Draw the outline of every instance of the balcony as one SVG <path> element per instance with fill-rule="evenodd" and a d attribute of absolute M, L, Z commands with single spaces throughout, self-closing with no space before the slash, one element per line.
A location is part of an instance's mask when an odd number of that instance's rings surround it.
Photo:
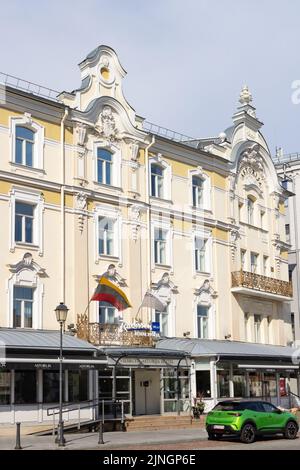
<path fill-rule="evenodd" d="M 291 300 L 293 295 L 292 284 L 293 283 L 269 277 L 241 270 L 241 271 L 232 272 L 232 287 L 231 292 L 256 296 L 273 299 L 274 300 Z"/>
<path fill-rule="evenodd" d="M 87 341 L 97 346 L 119 346 L 123 345 L 128 346 L 136 346 L 153 347 L 153 337 L 150 331 L 146 330 L 126 330 L 122 328 L 120 324 L 115 324 L 109 323 L 105 324 L 95 323 L 89 323 L 87 315 L 77 315 L 77 337 Z"/>

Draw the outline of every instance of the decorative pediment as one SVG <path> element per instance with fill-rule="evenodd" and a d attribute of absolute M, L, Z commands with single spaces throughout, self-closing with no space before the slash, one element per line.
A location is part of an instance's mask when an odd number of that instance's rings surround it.
<path fill-rule="evenodd" d="M 245 180 L 245 184 L 250 185 L 261 187 L 265 178 L 264 169 L 264 162 L 262 157 L 259 151 L 259 144 L 254 144 L 245 150 L 241 153 L 238 174 Z"/>
<path fill-rule="evenodd" d="M 94 278 L 98 281 L 103 277 L 107 278 L 108 279 L 120 287 L 128 287 L 125 279 L 118 273 L 114 264 L 110 264 L 105 272 L 101 275 L 95 275 Z"/>
<path fill-rule="evenodd" d="M 42 277 L 45 277 L 46 275 L 45 269 L 41 267 L 35 262 L 34 261 L 31 253 L 27 252 L 20 261 L 14 264 L 9 264 L 8 266 L 10 271 L 15 274 L 20 272 L 24 270 L 32 271 L 36 274 Z"/>
<path fill-rule="evenodd" d="M 157 283 L 152 283 L 151 287 L 160 300 L 166 304 L 169 304 L 171 301 L 172 294 L 176 294 L 178 293 L 178 289 L 176 285 L 170 280 L 170 276 L 169 273 L 165 272 Z"/>
<path fill-rule="evenodd" d="M 210 304 L 214 298 L 215 299 L 217 297 L 217 293 L 213 288 L 209 279 L 206 279 L 203 283 L 200 288 L 196 289 L 195 290 L 194 292 L 197 297 L 198 302 Z"/>

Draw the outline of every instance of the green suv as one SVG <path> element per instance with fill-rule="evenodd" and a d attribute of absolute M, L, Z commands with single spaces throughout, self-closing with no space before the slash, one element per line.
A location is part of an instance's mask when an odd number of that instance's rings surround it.
<path fill-rule="evenodd" d="M 224 435 L 235 435 L 239 436 L 240 440 L 245 443 L 253 443 L 257 435 L 267 435 L 281 433 L 288 439 L 295 439 L 299 428 L 297 420 L 294 415 L 289 412 L 281 410 L 268 402 L 258 401 L 235 401 L 230 400 L 220 402 L 208 413 L 206 421 L 206 428 L 209 439 L 218 439 Z"/>

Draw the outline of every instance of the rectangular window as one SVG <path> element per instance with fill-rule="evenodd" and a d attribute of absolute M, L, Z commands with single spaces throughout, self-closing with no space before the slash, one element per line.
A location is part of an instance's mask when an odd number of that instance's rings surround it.
<path fill-rule="evenodd" d="M 34 215 L 35 207 L 34 205 L 20 202 L 16 202 L 15 207 L 15 241 L 23 243 L 33 243 L 34 239 Z"/>
<path fill-rule="evenodd" d="M 1 372 L 0 370 L 0 405 L 9 405 L 11 400 L 11 373 L 7 371 Z"/>
<path fill-rule="evenodd" d="M 110 324 L 119 323 L 119 318 L 117 309 L 110 304 L 106 302 L 100 302 L 99 305 L 99 323 L 102 324 Z"/>
<path fill-rule="evenodd" d="M 192 190 L 193 202 L 193 206 L 199 208 L 203 208 L 203 180 L 197 176 L 193 176 L 192 179 Z"/>
<path fill-rule="evenodd" d="M 253 252 L 251 252 L 251 272 L 253 273 L 257 273 L 258 259 L 258 254 L 257 254 Z"/>
<path fill-rule="evenodd" d="M 27 128 L 21 126 L 17 126 L 16 129 L 15 152 L 15 163 L 31 167 L 33 166 L 34 139 L 35 135 L 33 131 Z"/>
<path fill-rule="evenodd" d="M 197 305 L 197 332 L 198 338 L 205 339 L 209 338 L 208 337 L 208 307 L 200 305 Z"/>
<path fill-rule="evenodd" d="M 88 371 L 84 370 L 76 371 L 69 370 L 68 375 L 68 398 L 70 402 L 76 402 L 88 400 Z"/>
<path fill-rule="evenodd" d="M 155 313 L 155 322 L 158 322 L 160 325 L 160 335 L 163 336 L 167 337 L 169 333 L 168 330 L 168 311 L 161 312 L 156 310 Z"/>
<path fill-rule="evenodd" d="M 268 256 L 263 256 L 263 274 L 264 276 L 268 276 L 269 272 L 268 265 L 268 258 L 269 260 Z"/>
<path fill-rule="evenodd" d="M 151 196 L 161 198 L 163 198 L 163 169 L 160 165 L 155 164 L 151 164 Z"/>
<path fill-rule="evenodd" d="M 98 148 L 97 151 L 97 180 L 98 182 L 103 184 L 110 185 L 112 184 L 112 173 L 113 157 L 112 153 L 107 150 L 102 148 Z"/>
<path fill-rule="evenodd" d="M 36 370 L 32 371 L 28 370 L 21 371 L 15 370 L 15 404 L 28 404 L 37 402 L 37 385 Z"/>
<path fill-rule="evenodd" d="M 115 220 L 104 217 L 99 217 L 99 236 L 98 245 L 99 255 L 105 255 L 114 256 L 115 252 L 114 234 L 115 224 Z"/>
<path fill-rule="evenodd" d="M 254 201 L 249 197 L 248 196 L 247 203 L 247 208 L 248 220 L 248 224 L 249 224 L 253 225 L 254 221 Z"/>
<path fill-rule="evenodd" d="M 289 224 L 285 224 L 285 228 L 286 242 L 289 243 L 290 243 L 290 226 Z"/>
<path fill-rule="evenodd" d="M 241 268 L 244 272 L 245 271 L 246 263 L 245 265 L 246 261 L 246 250 L 242 249 L 241 250 Z"/>
<path fill-rule="evenodd" d="M 46 403 L 58 403 L 59 401 L 59 372 L 43 371 L 43 402 Z M 63 398 L 64 396 L 64 386 L 65 382 L 64 377 L 64 373 L 63 376 Z"/>
<path fill-rule="evenodd" d="M 254 342 L 256 343 L 260 343 L 261 341 L 261 316 L 259 315 L 254 315 Z"/>
<path fill-rule="evenodd" d="M 246 313 L 244 315 L 244 335 L 245 341 L 248 341 L 248 325 L 249 315 L 250 314 Z"/>
<path fill-rule="evenodd" d="M 196 271 L 201 272 L 205 272 L 207 271 L 206 260 L 206 254 L 207 240 L 196 236 L 195 241 L 195 247 L 194 251 L 195 257 L 195 267 Z"/>
<path fill-rule="evenodd" d="M 167 230 L 164 230 L 160 228 L 155 228 L 154 231 L 154 259 L 156 264 L 162 264 L 166 265 L 167 263 Z"/>
<path fill-rule="evenodd" d="M 14 286 L 13 295 L 13 327 L 32 328 L 33 316 L 34 289 L 28 287 Z"/>
<path fill-rule="evenodd" d="M 295 317 L 294 313 L 291 313 L 291 321 L 292 337 L 293 341 L 295 341 Z"/>
<path fill-rule="evenodd" d="M 265 229 L 265 211 L 261 210 L 260 213 L 260 225 L 262 229 Z"/>

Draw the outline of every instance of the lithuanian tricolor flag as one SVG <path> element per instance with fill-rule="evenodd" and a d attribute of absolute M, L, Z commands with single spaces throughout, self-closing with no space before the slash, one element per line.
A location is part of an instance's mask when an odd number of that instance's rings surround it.
<path fill-rule="evenodd" d="M 111 304 L 119 310 L 124 310 L 129 307 L 132 307 L 128 299 L 123 291 L 117 286 L 106 278 L 105 277 L 101 277 L 98 285 L 95 291 L 91 300 L 102 301 L 107 302 Z"/>

